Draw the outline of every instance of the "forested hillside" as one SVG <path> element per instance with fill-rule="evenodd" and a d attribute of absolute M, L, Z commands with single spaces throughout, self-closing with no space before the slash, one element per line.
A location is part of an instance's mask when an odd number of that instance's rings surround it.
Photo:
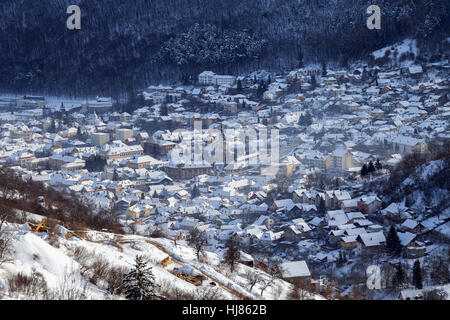
<path fill-rule="evenodd" d="M 416 37 L 427 47 L 441 42 L 435 40 L 444 36 L 449 29 L 450 2 L 443 0 L 290 0 L 283 1 L 271 0 L 129 0 L 44 0 L 40 1 L 22 0 L 2 0 L 0 6 L 0 91 L 43 92 L 50 94 L 109 94 L 132 91 L 150 83 L 161 82 L 186 81 L 202 69 L 212 69 L 213 71 L 239 73 L 260 68 L 275 70 L 297 67 L 301 52 L 305 62 L 335 61 L 344 65 L 351 59 L 364 57 L 371 51 L 408 36 Z M 366 7 L 377 3 L 382 9 L 382 30 L 375 31 L 366 29 Z M 65 28 L 67 6 L 78 4 L 82 12 L 81 30 L 70 31 Z"/>

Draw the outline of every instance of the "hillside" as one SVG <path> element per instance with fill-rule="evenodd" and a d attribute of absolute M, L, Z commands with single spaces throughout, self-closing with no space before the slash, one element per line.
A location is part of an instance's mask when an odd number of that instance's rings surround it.
<path fill-rule="evenodd" d="M 156 284 L 160 285 L 159 292 L 168 299 L 175 300 L 193 299 L 198 300 L 241 299 L 286 299 L 293 286 L 277 278 L 261 297 L 261 284 L 257 283 L 250 291 L 249 274 L 255 274 L 268 281 L 271 277 L 263 271 L 240 264 L 232 275 L 222 267 L 220 257 L 213 253 L 207 252 L 203 263 L 197 260 L 193 249 L 188 247 L 183 241 L 179 241 L 175 247 L 171 240 L 130 235 L 124 236 L 109 233 L 89 231 L 69 237 L 69 230 L 57 225 L 50 233 L 34 233 L 27 224 L 18 224 L 8 223 L 1 231 L 11 239 L 9 251 L 0 261 L 0 299 L 113 299 L 123 299 L 122 277 L 132 268 L 136 254 L 144 257 L 156 278 Z M 29 221 L 39 221 L 42 217 L 28 213 L 24 213 Z M 319 295 L 307 294 L 308 299 L 324 299 Z M 164 266 L 161 262 L 167 258 L 171 258 L 170 263 Z M 200 282 L 194 276 L 202 276 Z"/>
<path fill-rule="evenodd" d="M 366 9 L 374 1 L 362 0 L 342 0 L 237 1 L 203 0 L 193 1 L 179 0 L 161 1 L 135 0 L 133 6 L 118 0 L 97 1 L 85 0 L 52 0 L 38 1 L 4 0 L 0 14 L 0 90 L 39 92 L 47 94 L 81 95 L 90 94 L 118 95 L 136 90 L 152 83 L 190 81 L 203 69 L 238 74 L 264 68 L 276 71 L 291 69 L 304 62 L 335 62 L 345 65 L 353 58 L 365 58 L 371 52 L 409 36 L 420 38 L 419 45 L 439 52 L 443 50 L 438 40 L 448 36 L 450 5 L 446 0 L 416 1 L 375 1 L 382 9 L 382 30 L 371 31 L 366 28 Z M 66 9 L 71 4 L 78 4 L 82 11 L 82 29 L 74 32 L 66 29 Z"/>

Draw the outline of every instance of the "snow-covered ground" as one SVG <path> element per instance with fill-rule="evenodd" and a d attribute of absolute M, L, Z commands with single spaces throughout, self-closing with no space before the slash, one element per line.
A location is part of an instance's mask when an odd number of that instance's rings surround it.
<path fill-rule="evenodd" d="M 250 293 L 246 274 L 249 270 L 269 279 L 269 275 L 259 270 L 242 265 L 231 275 L 229 271 L 220 268 L 220 258 L 216 253 L 206 252 L 205 263 L 197 260 L 194 250 L 181 241 L 175 246 L 172 240 L 164 239 L 157 239 L 134 235 L 119 236 L 109 233 L 96 232 L 92 231 L 86 233 L 83 238 L 75 237 L 66 240 L 64 236 L 68 231 L 62 227 L 58 227 L 60 234 L 55 241 L 54 236 L 43 233 L 35 233 L 26 225 L 8 224 L 2 229 L 12 237 L 10 259 L 0 265 L 0 294 L 3 299 L 35 298 L 9 292 L 8 279 L 13 275 L 20 273 L 31 275 L 35 273 L 41 274 L 47 284 L 49 290 L 58 291 L 69 282 L 79 290 L 84 292 L 87 299 L 102 299 L 109 298 L 120 299 L 124 297 L 112 296 L 100 282 L 92 284 L 83 272 L 83 266 L 78 263 L 75 252 L 78 249 L 89 253 L 89 259 L 95 260 L 100 258 L 111 266 L 122 267 L 126 270 L 130 270 L 133 266 L 136 255 L 141 255 L 145 257 L 151 267 L 157 283 L 163 287 L 169 286 L 178 289 L 183 292 L 194 294 L 198 288 L 194 285 L 170 273 L 176 268 L 194 270 L 196 274 L 207 276 L 201 287 L 206 289 L 211 288 L 211 282 L 217 283 L 214 287 L 224 299 L 239 299 L 235 294 L 254 299 L 285 299 L 292 285 L 282 280 L 276 280 L 273 286 L 265 290 L 262 298 L 259 294 L 262 288 L 257 283 Z M 160 263 L 170 255 L 173 263 L 166 267 Z M 320 295 L 314 295 L 313 299 L 323 299 Z M 34 215 L 35 221 L 40 218 Z"/>

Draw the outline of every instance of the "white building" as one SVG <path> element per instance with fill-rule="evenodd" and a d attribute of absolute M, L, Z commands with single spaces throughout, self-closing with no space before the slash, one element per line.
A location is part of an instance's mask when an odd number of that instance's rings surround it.
<path fill-rule="evenodd" d="M 233 86 L 236 82 L 236 78 L 235 76 L 227 75 L 217 75 L 213 72 L 211 71 L 203 71 L 199 76 L 199 83 L 203 85 L 207 85 L 228 86 Z"/>
<path fill-rule="evenodd" d="M 96 146 L 101 147 L 110 141 L 108 133 L 104 133 L 100 132 L 98 133 L 94 133 L 91 135 L 92 143 Z"/>
<path fill-rule="evenodd" d="M 205 85 L 209 85 L 214 84 L 215 78 L 215 73 L 211 71 L 203 71 L 199 76 L 199 83 Z"/>
<path fill-rule="evenodd" d="M 115 139 L 118 140 L 125 142 L 125 140 L 133 137 L 133 131 L 132 129 L 120 128 L 121 129 L 116 129 L 115 134 Z"/>

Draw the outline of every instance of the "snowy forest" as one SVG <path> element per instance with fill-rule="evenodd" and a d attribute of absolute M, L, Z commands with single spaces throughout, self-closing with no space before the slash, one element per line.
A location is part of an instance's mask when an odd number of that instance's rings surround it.
<path fill-rule="evenodd" d="M 298 67 L 299 62 L 334 63 L 344 66 L 353 59 L 365 58 L 369 52 L 409 36 L 417 38 L 422 47 L 439 51 L 433 44 L 441 43 L 435 39 L 448 35 L 450 2 L 445 0 L 262 0 L 134 0 L 131 6 L 130 1 L 114 0 L 95 1 L 91 0 L 2 0 L 0 6 L 0 90 L 11 92 L 31 92 L 72 95 L 130 93 L 152 83 L 189 83 L 201 70 L 238 74 L 262 68 L 277 72 Z M 65 27 L 67 6 L 75 4 L 81 6 L 81 30 L 70 31 Z M 382 8 L 382 30 L 368 30 L 366 8 L 374 3 Z"/>

